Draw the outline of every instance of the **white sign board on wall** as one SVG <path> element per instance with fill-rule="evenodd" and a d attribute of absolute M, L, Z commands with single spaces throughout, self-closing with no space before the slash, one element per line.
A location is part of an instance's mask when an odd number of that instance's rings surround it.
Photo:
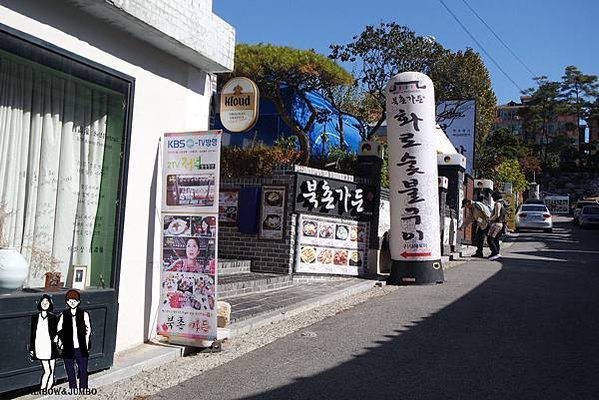
<path fill-rule="evenodd" d="M 457 152 L 466 157 L 466 173 L 472 176 L 474 170 L 475 142 L 476 100 L 452 100 L 439 103 L 436 108 L 437 122 L 454 146 Z"/>

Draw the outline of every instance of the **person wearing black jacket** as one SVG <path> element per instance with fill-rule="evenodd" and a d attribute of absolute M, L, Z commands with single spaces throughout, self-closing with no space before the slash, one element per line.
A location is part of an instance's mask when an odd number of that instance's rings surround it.
<path fill-rule="evenodd" d="M 72 289 L 67 292 L 65 298 L 68 307 L 61 315 L 57 325 L 58 339 L 58 345 L 63 351 L 62 357 L 63 357 L 70 388 L 77 388 L 77 381 L 75 373 L 75 361 L 77 364 L 78 375 L 79 381 L 79 389 L 88 389 L 88 373 L 87 369 L 90 345 L 91 326 L 90 321 L 89 314 L 79 308 L 80 300 L 80 293 L 76 290 Z"/>
<path fill-rule="evenodd" d="M 53 304 L 52 299 L 49 295 L 45 294 L 39 300 L 37 305 L 38 313 L 32 316 L 31 321 L 30 343 L 29 348 L 31 359 L 40 361 L 44 371 L 40 385 L 40 389 L 50 389 L 54 383 L 54 378 L 55 362 L 59 355 L 58 349 L 54 342 L 57 332 L 58 317 L 52 313 L 53 309 Z"/>

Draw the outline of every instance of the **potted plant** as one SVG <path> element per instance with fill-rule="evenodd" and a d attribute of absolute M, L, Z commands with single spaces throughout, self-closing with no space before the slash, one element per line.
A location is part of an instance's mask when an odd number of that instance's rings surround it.
<path fill-rule="evenodd" d="M 5 203 L 0 203 L 0 291 L 14 290 L 21 288 L 23 283 L 27 276 L 28 270 L 27 261 L 15 247 L 9 247 L 10 243 L 5 235 L 9 218 L 12 212 L 7 207 Z"/>
<path fill-rule="evenodd" d="M 36 278 L 41 277 L 45 277 L 45 289 L 57 289 L 61 287 L 60 284 L 61 275 L 60 268 L 61 261 L 52 255 L 51 251 L 41 249 L 35 247 L 31 247 L 30 258 L 30 268 L 29 272 L 32 277 Z"/>

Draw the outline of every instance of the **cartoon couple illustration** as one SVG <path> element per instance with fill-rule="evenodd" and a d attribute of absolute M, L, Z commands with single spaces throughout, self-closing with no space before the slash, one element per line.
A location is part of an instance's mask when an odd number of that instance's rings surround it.
<path fill-rule="evenodd" d="M 90 345 L 91 326 L 89 314 L 79 308 L 80 300 L 80 293 L 76 290 L 70 290 L 66 293 L 65 300 L 68 307 L 59 316 L 52 313 L 54 307 L 52 298 L 45 293 L 38 302 L 38 313 L 32 316 L 31 323 L 30 354 L 31 358 L 40 361 L 44 371 L 41 381 L 40 389 L 51 389 L 54 383 L 55 360 L 59 357 L 63 358 L 70 388 L 77 388 L 77 380 L 75 372 L 75 361 L 77 365 L 79 382 L 79 389 L 88 389 L 88 376 L 87 369 Z"/>

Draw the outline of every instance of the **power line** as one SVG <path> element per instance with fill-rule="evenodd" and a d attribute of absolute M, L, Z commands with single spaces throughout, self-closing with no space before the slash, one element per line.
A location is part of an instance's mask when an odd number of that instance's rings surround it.
<path fill-rule="evenodd" d="M 533 78 L 537 76 L 510 48 L 499 36 L 486 22 L 471 6 L 466 0 L 462 0 L 463 2 L 470 10 L 487 28 L 495 37 L 509 52 L 526 70 L 530 73 Z"/>
<path fill-rule="evenodd" d="M 505 71 L 494 58 L 493 58 L 470 32 L 445 3 L 443 0 L 439 0 L 440 2 L 456 21 L 469 36 L 479 47 L 483 52 L 495 65 L 514 86 L 521 92 L 524 91 Z"/>

